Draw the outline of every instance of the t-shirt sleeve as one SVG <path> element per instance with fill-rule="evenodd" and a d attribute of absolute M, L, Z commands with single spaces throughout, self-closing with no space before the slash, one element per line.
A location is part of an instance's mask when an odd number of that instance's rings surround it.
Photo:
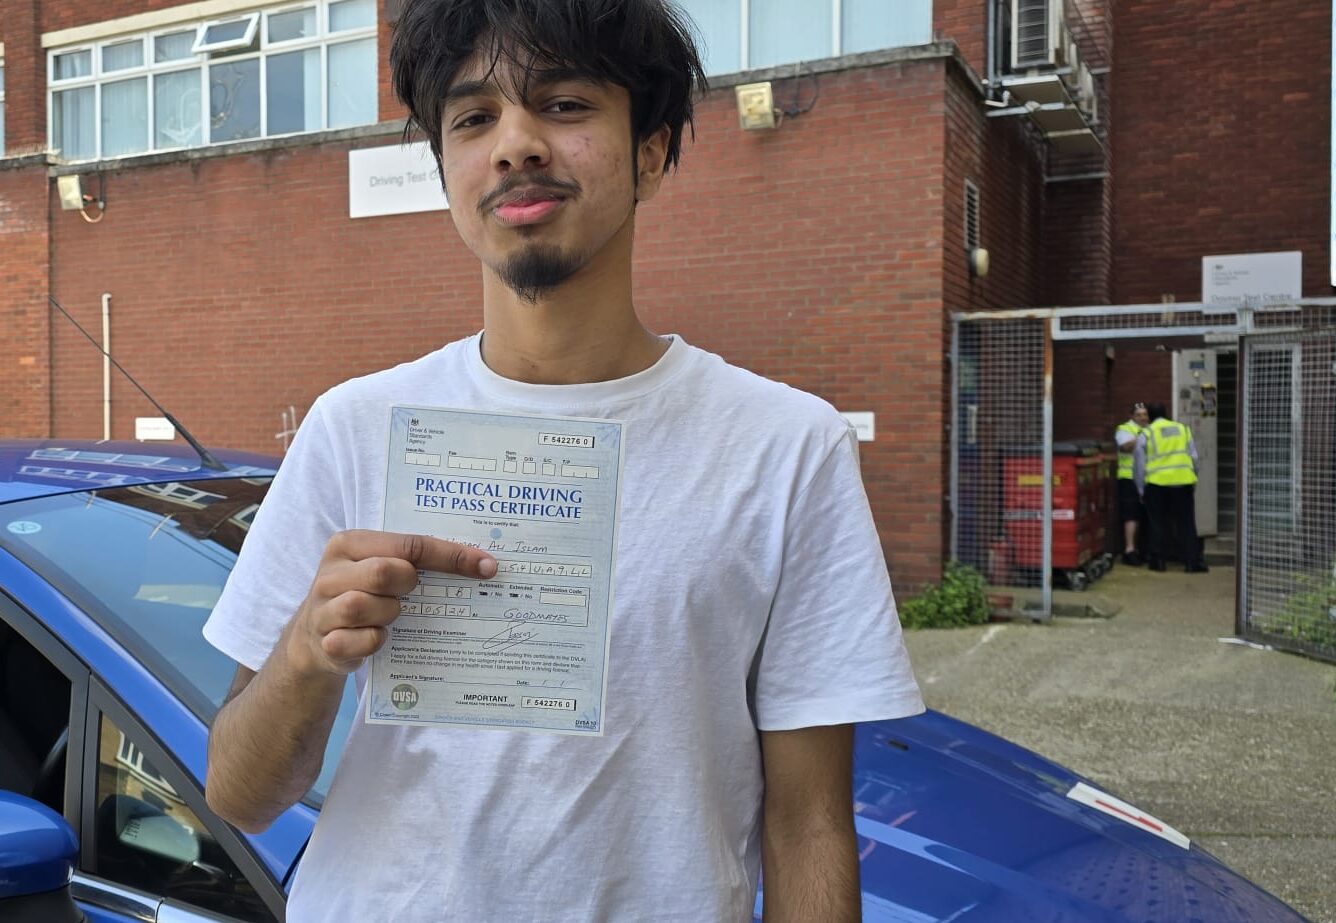
<path fill-rule="evenodd" d="M 839 440 L 807 486 L 796 497 L 788 517 L 781 573 L 757 667 L 755 693 L 756 724 L 760 730 L 782 730 L 902 717 L 925 710 L 904 645 L 884 556 L 859 472 L 855 436 Z"/>
<path fill-rule="evenodd" d="M 258 671 L 275 645 L 283 629 L 304 600 L 330 536 L 344 528 L 342 513 L 344 507 L 338 463 L 318 401 L 302 424 L 256 516 L 223 591 L 203 629 L 205 640 L 240 664 Z"/>
<path fill-rule="evenodd" d="M 1115 438 L 1117 446 L 1126 446 L 1135 442 L 1137 438 L 1135 434 L 1126 430 L 1117 430 L 1115 434 Z"/>

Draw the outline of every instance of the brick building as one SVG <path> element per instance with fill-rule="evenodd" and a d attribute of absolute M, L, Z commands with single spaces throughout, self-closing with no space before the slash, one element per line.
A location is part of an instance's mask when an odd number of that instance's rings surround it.
<path fill-rule="evenodd" d="M 695 144 L 639 221 L 635 297 L 648 324 L 825 398 L 842 410 L 876 413 L 876 439 L 863 445 L 863 472 L 894 577 L 905 585 L 940 574 L 947 524 L 950 311 L 1196 298 L 1202 254 L 1301 249 L 1306 295 L 1328 295 L 1330 10 L 1298 0 L 1268 4 L 1135 0 L 819 0 L 686 1 L 705 38 L 713 87 L 698 106 Z M 480 326 L 478 269 L 442 211 L 350 218 L 350 152 L 399 144 L 403 113 L 388 88 L 386 59 L 396 0 L 313 0 L 266 5 L 250 0 L 0 0 L 3 131 L 0 188 L 0 436 L 95 437 L 132 438 L 137 417 L 157 414 L 119 375 L 104 395 L 102 359 L 45 301 L 49 292 L 97 336 L 107 299 L 112 353 L 205 443 L 277 452 L 290 417 L 336 381 L 414 357 Z M 1103 432 L 1125 396 L 1114 381 L 1092 401 L 1060 403 L 1058 420 L 1073 433 Z M 734 87 L 768 80 L 783 118 L 775 130 L 741 130 Z M 1120 366 L 1117 379 L 1169 389 L 1165 356 L 1146 352 Z M 71 175 L 106 209 L 62 210 L 58 178 Z M 1056 373 L 1078 381 L 1091 359 L 1071 352 Z M 986 276 L 971 269 L 975 247 L 990 257 Z"/>

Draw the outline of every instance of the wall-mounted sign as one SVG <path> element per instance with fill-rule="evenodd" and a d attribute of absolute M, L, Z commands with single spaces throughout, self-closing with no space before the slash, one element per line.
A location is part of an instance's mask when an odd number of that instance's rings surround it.
<path fill-rule="evenodd" d="M 843 412 L 842 415 L 855 431 L 860 442 L 869 442 L 875 440 L 875 412 Z"/>
<path fill-rule="evenodd" d="M 349 151 L 349 217 L 355 218 L 412 213 L 448 209 L 448 203 L 439 180 L 434 159 L 426 141 Z"/>
<path fill-rule="evenodd" d="M 1289 305 L 1302 296 L 1302 253 L 1298 251 L 1207 256 L 1202 258 L 1202 302 L 1226 310 L 1247 307 L 1263 309 Z"/>
<path fill-rule="evenodd" d="M 135 417 L 135 439 L 139 441 L 170 441 L 176 438 L 176 429 L 165 417 Z"/>

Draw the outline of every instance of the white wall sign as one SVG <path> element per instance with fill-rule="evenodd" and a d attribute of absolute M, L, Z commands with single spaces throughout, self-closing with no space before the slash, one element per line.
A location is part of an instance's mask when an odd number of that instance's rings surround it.
<path fill-rule="evenodd" d="M 439 181 L 434 160 L 427 142 L 354 150 L 349 151 L 349 217 L 355 218 L 412 213 L 448 209 L 448 203 Z"/>
<path fill-rule="evenodd" d="M 858 440 L 862 442 L 875 441 L 875 412 L 843 412 L 842 414 L 846 420 L 856 431 Z"/>
<path fill-rule="evenodd" d="M 1258 309 L 1288 304 L 1302 297 L 1302 253 L 1298 251 L 1207 256 L 1202 259 L 1202 302 L 1229 309 L 1247 306 Z"/>
<path fill-rule="evenodd" d="M 176 435 L 175 427 L 164 417 L 135 417 L 135 439 L 139 441 L 172 441 Z"/>

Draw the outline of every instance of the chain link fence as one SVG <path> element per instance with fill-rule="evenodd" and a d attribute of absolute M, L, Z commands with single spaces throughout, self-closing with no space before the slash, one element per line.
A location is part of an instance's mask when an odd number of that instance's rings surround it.
<path fill-rule="evenodd" d="M 1329 309 L 1313 308 L 1291 319 L 1291 329 L 1248 336 L 1244 339 L 1241 389 L 1241 565 L 1238 632 L 1245 637 L 1330 660 L 1336 660 L 1336 319 Z M 1279 326 L 1280 318 L 1272 316 L 1267 326 Z"/>
<path fill-rule="evenodd" d="M 1043 464 L 1045 440 L 1046 319 L 1018 317 L 956 320 L 953 347 L 954 406 L 952 436 L 952 494 L 954 505 L 951 557 L 980 571 L 995 586 L 1043 587 Z"/>

